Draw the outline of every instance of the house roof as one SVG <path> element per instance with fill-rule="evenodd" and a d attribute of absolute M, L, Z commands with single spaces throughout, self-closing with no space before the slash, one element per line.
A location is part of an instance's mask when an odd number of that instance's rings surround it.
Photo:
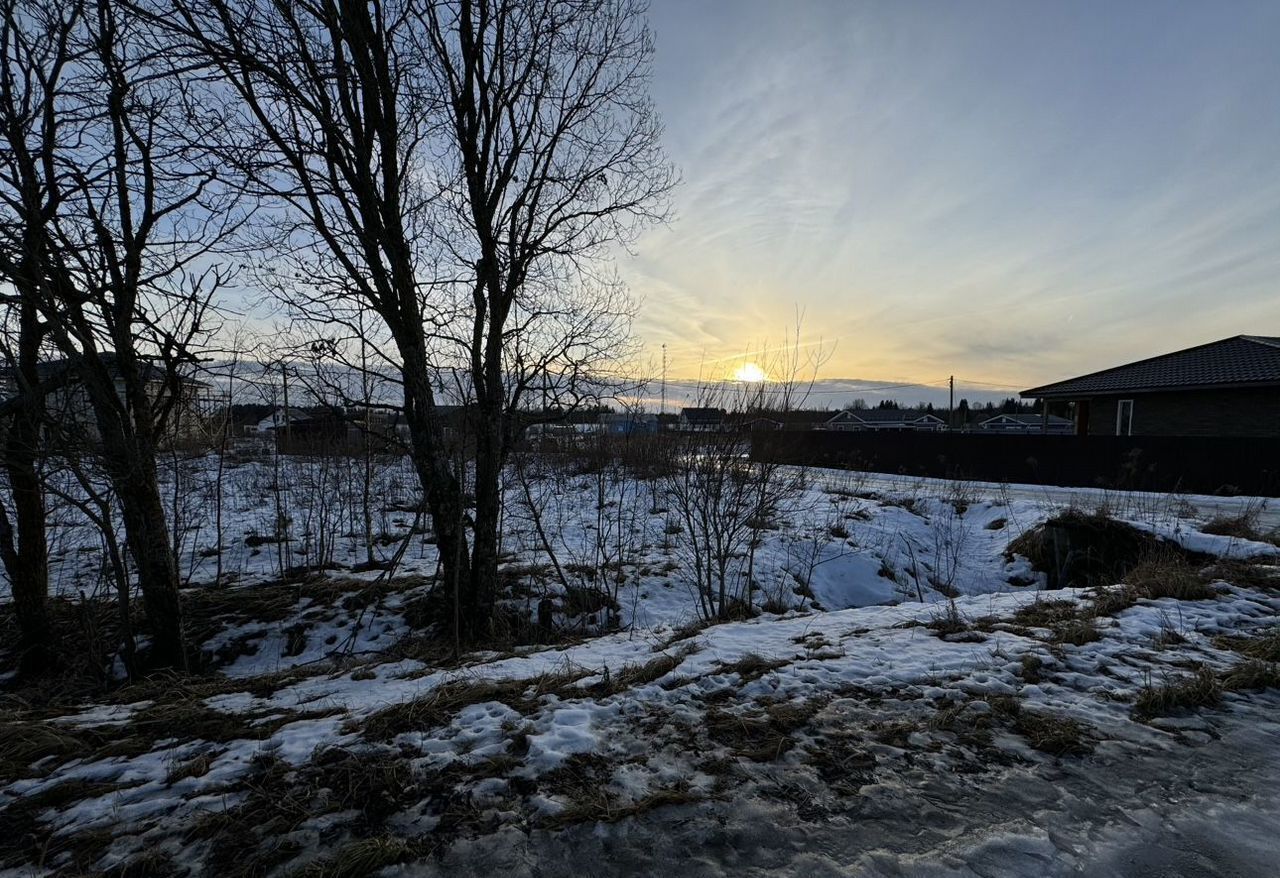
<path fill-rule="evenodd" d="M 36 368 L 42 382 L 60 376 L 69 371 L 74 375 L 77 363 L 68 359 L 53 359 L 39 362 Z M 139 371 L 143 380 L 156 382 L 166 380 L 166 371 L 149 359 L 139 357 L 137 361 Z M 99 357 L 110 373 L 118 376 L 117 355 L 111 351 L 99 352 Z M 180 379 L 184 385 L 191 387 L 209 387 L 208 383 L 184 374 Z M 13 374 L 12 368 L 5 368 L 3 371 L 6 376 Z"/>
<path fill-rule="evenodd" d="M 865 423 L 902 423 L 913 422 L 925 419 L 932 419 L 943 422 L 936 414 L 921 410 L 911 409 L 890 409 L 868 408 L 870 409 L 847 410 L 835 413 L 827 422 L 839 419 L 855 419 Z"/>
<path fill-rule="evenodd" d="M 1022 391 L 1023 398 L 1062 398 L 1185 389 L 1206 389 L 1231 387 L 1280 385 L 1280 337 L 1241 335 L 1099 371 L 1082 376 Z"/>
<path fill-rule="evenodd" d="M 696 407 L 686 407 L 681 409 L 680 415 L 687 421 L 692 422 L 715 423 L 719 423 L 724 420 L 725 410 L 718 408 Z"/>
<path fill-rule="evenodd" d="M 1043 424 L 1043 414 L 1020 414 L 1002 413 L 978 422 L 982 424 L 989 424 L 1004 419 L 1011 420 L 1022 425 L 1037 426 Z M 1048 415 L 1048 424 L 1061 426 L 1073 424 L 1069 419 L 1054 415 Z"/>
<path fill-rule="evenodd" d="M 827 422 L 836 412 L 829 410 L 788 410 L 784 411 L 760 409 L 734 415 L 731 419 L 742 422 L 771 421 L 780 424 L 819 424 Z"/>

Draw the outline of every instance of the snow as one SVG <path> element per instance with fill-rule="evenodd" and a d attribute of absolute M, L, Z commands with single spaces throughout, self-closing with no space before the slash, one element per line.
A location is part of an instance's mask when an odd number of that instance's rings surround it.
<path fill-rule="evenodd" d="M 435 667 L 393 649 L 411 632 L 405 615 L 430 585 L 418 578 L 366 605 L 344 603 L 378 574 L 332 571 L 337 597 L 302 592 L 274 621 L 226 621 L 206 646 L 253 645 L 221 667 L 227 691 L 203 698 L 205 708 L 248 718 L 244 738 L 211 742 L 178 733 L 134 757 L 98 755 L 40 762 L 38 771 L 0 787 L 0 809 L 73 780 L 114 786 L 41 813 L 41 821 L 59 838 L 108 829 L 114 839 L 95 865 L 101 870 L 160 844 L 195 862 L 202 854 L 182 840 L 202 815 L 238 807 L 258 766 L 270 762 L 304 773 L 330 748 L 403 760 L 419 781 L 449 772 L 449 797 L 481 815 L 470 829 L 445 838 L 431 860 L 388 866 L 380 875 L 531 873 L 536 862 L 555 874 L 605 862 L 660 863 L 679 874 L 940 875 L 1161 874 L 1208 861 L 1225 864 L 1221 874 L 1248 874 L 1274 861 L 1280 808 L 1273 791 L 1280 767 L 1278 693 L 1227 693 L 1221 710 L 1135 722 L 1132 701 L 1144 687 L 1206 668 L 1223 673 L 1242 660 L 1218 640 L 1274 627 L 1280 595 L 1227 581 L 1210 601 L 1145 600 L 1098 621 L 1101 639 L 1078 646 L 1053 641 L 1052 631 L 1015 622 L 1018 611 L 1046 598 L 1089 608 L 1094 594 L 1072 588 L 1047 594 L 1026 560 L 1006 554 L 1012 539 L 1087 495 L 1036 494 L 1039 489 L 879 479 L 816 470 L 756 548 L 757 603 L 777 597 L 772 612 L 687 633 L 677 629 L 698 617 L 696 597 L 666 531 L 668 520 L 640 483 L 618 489 L 619 503 L 601 509 L 592 475 L 548 478 L 539 511 L 555 528 L 561 563 L 587 565 L 607 551 L 625 575 L 616 588 L 618 627 L 560 616 L 589 636 L 567 644 L 465 656 L 456 666 Z M 1105 499 L 1117 516 L 1192 550 L 1222 557 L 1275 558 L 1275 546 L 1203 533 L 1199 528 L 1223 510 L 1218 499 L 1126 497 L 1110 492 Z M 386 741 L 371 741 L 361 730 L 380 712 L 432 697 L 444 686 L 506 681 L 515 697 L 487 695 Z M 1001 699 L 1081 723 L 1098 745 L 1091 756 L 1055 758 L 1034 749 L 1001 715 Z M 718 736 L 716 723 L 748 730 L 782 706 L 807 711 L 775 759 L 756 764 Z M 313 860 L 353 837 L 359 820 L 340 811 L 310 815 L 294 832 L 306 842 L 295 864 Z M 124 731 L 147 702 L 83 703 L 47 720 L 60 728 Z M 511 570 L 542 570 L 546 555 L 515 500 L 502 537 Z M 274 546 L 224 554 L 224 566 L 245 589 L 266 587 L 280 571 Z M 386 824 L 399 833 L 430 835 L 449 823 L 426 793 Z M 232 501 L 227 534 L 257 528 L 272 504 L 241 490 Z M 855 743 L 861 767 L 837 772 L 857 793 L 838 792 L 819 760 Z M 585 807 L 640 811 L 634 818 L 553 825 Z M 544 572 L 527 574 L 529 612 L 542 595 L 562 596 L 562 585 Z M 422 540 L 400 578 L 433 572 L 434 548 Z M 970 624 L 963 637 L 944 637 L 932 627 L 947 612 Z M 674 792 L 698 802 L 645 811 L 647 799 Z M 1214 837 L 1223 826 L 1245 827 L 1251 838 L 1228 848 Z M 613 682 L 664 658 L 670 664 L 626 687 Z M 57 558 L 63 581 L 74 581 L 82 552 Z M 207 757 L 207 772 L 174 780 L 174 767 Z M 258 485 L 264 464 L 249 464 L 229 484 Z M 209 560 L 191 557 L 196 580 L 208 585 Z M 282 669 L 295 674 L 266 686 L 262 676 Z M 62 522 L 62 541 L 76 543 L 76 525 Z M 562 785 L 580 776 L 590 795 Z M 410 516 L 390 529 L 409 537 Z M 1034 681 L 1024 671 L 1033 659 L 1042 670 Z"/>

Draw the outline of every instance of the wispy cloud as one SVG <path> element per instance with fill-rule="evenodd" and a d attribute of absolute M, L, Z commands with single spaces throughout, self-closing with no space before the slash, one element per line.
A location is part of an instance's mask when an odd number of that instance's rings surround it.
<path fill-rule="evenodd" d="M 782 338 L 800 305 L 806 313 L 806 341 L 839 339 L 827 373 L 922 378 L 959 374 L 1027 385 L 1238 332 L 1280 328 L 1276 241 L 1280 233 L 1280 54 L 1280 6 L 1233 4 L 1230 15 L 1205 6 L 1125 4 L 885 4 L 732 2 L 689 4 L 656 3 L 654 21 L 659 47 L 654 93 L 668 124 L 670 149 L 688 182 L 677 195 L 677 222 L 645 237 L 621 271 L 647 304 L 638 331 L 653 349 L 667 343 L 672 374 L 683 375 Z"/>

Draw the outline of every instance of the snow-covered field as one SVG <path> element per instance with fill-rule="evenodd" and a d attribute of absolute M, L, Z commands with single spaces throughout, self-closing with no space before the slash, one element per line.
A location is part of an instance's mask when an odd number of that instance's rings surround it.
<path fill-rule="evenodd" d="M 138 683 L 101 696 L 42 704 L 4 703 L 0 724 L 0 859 L 9 874 L 249 875 L 738 874 L 839 875 L 1267 875 L 1280 851 L 1280 724 L 1277 720 L 1280 589 L 1271 584 L 1274 545 L 1201 532 L 1210 517 L 1266 508 L 1248 499 L 1044 492 L 1040 489 L 883 479 L 813 469 L 755 547 L 753 601 L 774 611 L 741 621 L 701 626 L 679 532 L 655 485 L 621 477 L 546 469 L 510 486 L 503 544 L 515 607 L 533 617 L 540 599 L 553 597 L 567 640 L 448 659 L 414 633 L 429 615 L 434 549 L 415 521 L 411 474 L 388 462 L 374 491 L 380 560 L 406 535 L 410 544 L 393 576 L 351 569 L 367 559 L 359 494 L 317 490 L 308 506 L 308 473 L 273 474 L 266 462 L 225 469 L 221 539 L 206 500 L 194 503 L 182 541 L 195 584 L 187 603 L 220 672 L 191 680 Z M 1049 591 L 1025 558 L 1006 554 L 1013 539 L 1069 506 L 1087 503 L 1198 553 L 1248 561 L 1203 574 L 1212 591 L 1182 600 L 1114 589 Z M 93 573 L 88 531 L 68 516 L 60 525 L 59 581 L 84 590 Z M 616 605 L 617 627 L 606 631 L 607 610 L 575 612 L 532 524 L 536 508 L 571 588 L 602 591 Z M 287 544 L 244 538 L 279 533 L 275 483 L 291 488 Z M 277 583 L 283 570 L 324 564 L 327 577 Z M 193 461 L 186 477 L 206 485 L 213 463 Z M 220 544 L 224 588 L 211 588 Z"/>

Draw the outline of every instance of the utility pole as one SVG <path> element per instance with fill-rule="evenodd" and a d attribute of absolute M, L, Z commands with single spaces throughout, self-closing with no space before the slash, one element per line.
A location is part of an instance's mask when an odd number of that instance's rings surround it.
<path fill-rule="evenodd" d="M 949 408 L 948 427 L 950 431 L 955 431 L 954 414 L 954 376 L 949 376 Z"/>
<path fill-rule="evenodd" d="M 666 385 L 667 363 L 667 346 L 664 342 L 662 345 L 662 362 L 661 385 L 661 413 L 665 415 L 666 399 Z"/>
<path fill-rule="evenodd" d="M 291 440 L 291 421 L 288 394 L 288 388 L 287 367 L 283 357 L 280 362 L 282 379 L 283 395 L 284 421 L 284 431 L 286 447 L 289 447 Z"/>

